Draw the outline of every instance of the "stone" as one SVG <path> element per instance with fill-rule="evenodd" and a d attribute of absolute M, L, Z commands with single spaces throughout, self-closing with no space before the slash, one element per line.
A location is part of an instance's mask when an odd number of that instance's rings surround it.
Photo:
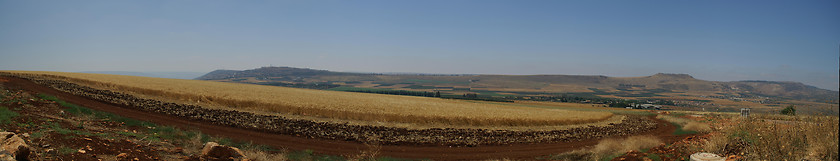
<path fill-rule="evenodd" d="M 699 152 L 691 155 L 690 156 L 690 160 L 693 161 L 725 161 L 725 158 L 712 153 Z"/>
<path fill-rule="evenodd" d="M 205 143 L 201 153 L 203 155 L 207 155 L 209 153 L 210 149 L 211 149 L 216 146 L 219 146 L 219 144 L 215 142 L 209 142 Z"/>
<path fill-rule="evenodd" d="M 183 153 L 184 150 L 182 149 L 184 148 L 178 147 L 174 148 L 169 152 L 176 153 L 180 153 L 178 154 Z"/>
<path fill-rule="evenodd" d="M 0 154 L 0 161 L 15 161 L 15 157 L 14 159 L 11 155 L 5 154 Z"/>
<path fill-rule="evenodd" d="M 245 157 L 241 150 L 237 148 L 223 145 L 219 145 L 218 143 L 212 142 L 207 142 L 202 150 L 202 155 L 203 157 L 214 158 L 243 158 Z"/>
<path fill-rule="evenodd" d="M 31 152 L 30 148 L 23 139 L 14 133 L 10 132 L 0 132 L 0 151 L 5 151 L 10 155 L 17 160 L 29 160 L 29 156 Z"/>

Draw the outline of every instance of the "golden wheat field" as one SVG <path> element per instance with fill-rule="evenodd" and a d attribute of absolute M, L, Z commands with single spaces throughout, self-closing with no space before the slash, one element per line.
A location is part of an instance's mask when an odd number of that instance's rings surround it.
<path fill-rule="evenodd" d="M 357 93 L 280 87 L 207 81 L 157 78 L 115 75 L 79 73 L 22 71 L 4 71 L 12 73 L 44 75 L 96 88 L 111 90 L 164 100 L 177 100 L 181 102 L 191 102 L 195 104 L 250 111 L 256 111 L 349 120 L 392 122 L 426 124 L 479 125 L 525 126 L 544 125 L 565 125 L 600 121 L 611 117 L 613 113 L 596 111 L 582 111 L 525 107 L 500 104 L 492 104 L 468 101 L 420 97 Z"/>

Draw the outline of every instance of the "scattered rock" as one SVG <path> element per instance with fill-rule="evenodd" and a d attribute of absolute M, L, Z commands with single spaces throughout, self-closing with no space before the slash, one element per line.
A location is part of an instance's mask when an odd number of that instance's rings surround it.
<path fill-rule="evenodd" d="M 116 156 L 116 157 L 120 159 L 127 157 L 129 155 L 126 153 L 121 153 Z"/>
<path fill-rule="evenodd" d="M 6 153 L 12 157 L 17 160 L 29 160 L 30 151 L 30 147 L 26 144 L 24 140 L 14 133 L 10 132 L 0 132 L 0 151 Z"/>
<path fill-rule="evenodd" d="M 175 153 L 183 153 L 183 148 L 179 147 L 175 147 L 177 148 L 173 148 L 170 152 Z"/>

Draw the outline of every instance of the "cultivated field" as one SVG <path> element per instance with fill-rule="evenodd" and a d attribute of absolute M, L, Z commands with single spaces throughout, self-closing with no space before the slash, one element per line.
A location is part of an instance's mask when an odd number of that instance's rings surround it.
<path fill-rule="evenodd" d="M 47 75 L 96 88 L 128 93 L 161 100 L 170 100 L 211 107 L 285 114 L 350 120 L 409 123 L 420 124 L 441 124 L 464 125 L 497 126 L 565 125 L 601 121 L 614 115 L 608 112 L 536 108 L 501 104 L 491 104 L 478 102 L 432 98 L 358 93 L 303 89 L 230 83 L 206 81 L 169 79 L 113 75 L 77 73 L 14 71 L 6 71 L 11 73 Z"/>

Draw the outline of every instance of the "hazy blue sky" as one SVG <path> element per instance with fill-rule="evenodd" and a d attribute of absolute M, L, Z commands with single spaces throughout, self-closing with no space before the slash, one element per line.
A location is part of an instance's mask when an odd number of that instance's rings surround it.
<path fill-rule="evenodd" d="M 184 0 L 162 1 L 54 1 L 0 0 L 0 70 L 97 71 L 178 71 L 207 72 L 217 69 L 247 69 L 270 65 L 313 68 L 338 71 L 500 74 L 574 74 L 620 76 L 643 76 L 658 73 L 687 73 L 700 79 L 722 81 L 746 80 L 796 81 L 838 91 L 840 56 L 840 0 L 777 1 L 548 1 L 426 0 L 344 1 L 192 1 Z"/>

